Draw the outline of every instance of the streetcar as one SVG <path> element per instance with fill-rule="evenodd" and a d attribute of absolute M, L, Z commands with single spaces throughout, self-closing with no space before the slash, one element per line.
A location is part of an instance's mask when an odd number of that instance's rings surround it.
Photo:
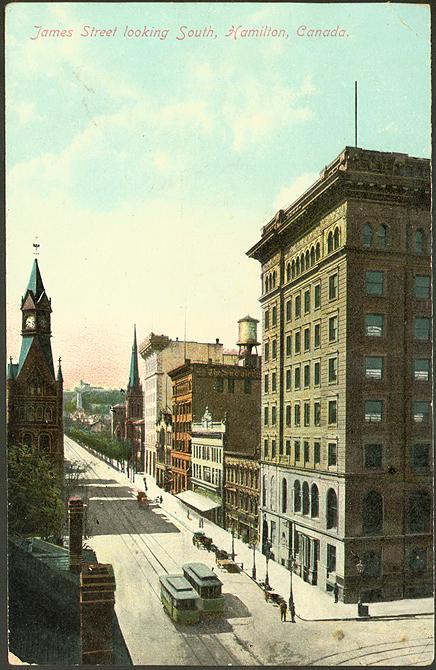
<path fill-rule="evenodd" d="M 183 575 L 174 574 L 159 576 L 161 601 L 166 611 L 173 621 L 183 624 L 192 624 L 197 623 L 200 619 L 200 612 L 198 608 L 198 595 Z"/>
<path fill-rule="evenodd" d="M 199 597 L 198 607 L 203 615 L 214 614 L 219 614 L 223 613 L 225 600 L 222 594 L 222 582 L 212 570 L 204 564 L 197 562 L 184 564 L 182 567 L 185 578 L 197 593 Z"/>

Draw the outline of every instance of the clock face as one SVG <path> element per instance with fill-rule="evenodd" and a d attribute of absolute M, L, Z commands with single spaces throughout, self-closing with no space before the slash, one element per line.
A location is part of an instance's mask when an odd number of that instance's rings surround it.
<path fill-rule="evenodd" d="M 35 327 L 35 316 L 33 315 L 29 315 L 26 317 L 25 324 L 26 328 L 28 328 L 30 329 Z"/>

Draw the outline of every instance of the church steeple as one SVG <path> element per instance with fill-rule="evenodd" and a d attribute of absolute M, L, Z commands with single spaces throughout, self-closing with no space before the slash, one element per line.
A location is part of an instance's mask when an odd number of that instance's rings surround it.
<path fill-rule="evenodd" d="M 134 337 L 131 356 L 130 371 L 129 379 L 128 384 L 128 388 L 137 387 L 139 384 L 138 359 L 137 347 L 136 330 L 136 323 L 134 329 Z"/>
<path fill-rule="evenodd" d="M 31 290 L 33 294 L 36 301 L 38 301 L 43 293 L 45 293 L 45 289 L 43 283 L 39 268 L 37 258 L 35 258 L 33 264 L 32 269 L 27 288 L 27 291 Z"/>

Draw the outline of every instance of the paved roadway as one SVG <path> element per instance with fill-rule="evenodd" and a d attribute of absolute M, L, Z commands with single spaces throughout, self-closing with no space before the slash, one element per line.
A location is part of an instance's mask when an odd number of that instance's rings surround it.
<path fill-rule="evenodd" d="M 192 534 L 182 519 L 156 505 L 141 509 L 136 502 L 136 490 L 126 477 L 65 436 L 65 457 L 69 460 L 80 460 L 89 466 L 78 492 L 88 503 L 88 544 L 95 550 L 99 561 L 113 564 L 117 585 L 115 610 L 134 664 L 139 665 L 194 665 L 199 666 L 292 665 L 428 665 L 433 657 L 433 618 L 429 617 L 375 621 L 336 621 L 281 623 L 278 608 L 265 602 L 262 591 L 246 574 L 230 574 L 217 570 L 213 555 L 192 546 Z M 169 572 L 180 572 L 182 563 L 193 560 L 200 561 L 213 567 L 224 584 L 223 589 L 226 599 L 226 615 L 222 620 L 200 623 L 194 626 L 176 626 L 165 613 L 160 602 L 158 582 L 159 575 Z"/>

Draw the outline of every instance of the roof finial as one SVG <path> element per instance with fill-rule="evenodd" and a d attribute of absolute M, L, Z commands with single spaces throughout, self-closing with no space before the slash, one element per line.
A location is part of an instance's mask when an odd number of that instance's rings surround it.
<path fill-rule="evenodd" d="M 36 258 L 39 254 L 39 250 L 40 244 L 36 241 L 38 240 L 38 236 L 35 236 L 35 241 L 33 244 L 34 250 L 34 254 Z"/>

